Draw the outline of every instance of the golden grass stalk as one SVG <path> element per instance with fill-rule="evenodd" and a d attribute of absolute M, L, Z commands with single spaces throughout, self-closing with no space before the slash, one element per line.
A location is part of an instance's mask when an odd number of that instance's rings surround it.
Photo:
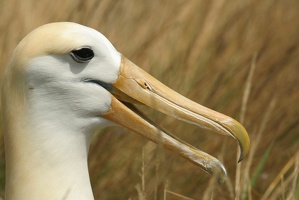
<path fill-rule="evenodd" d="M 166 189 L 164 189 L 164 200 L 167 200 L 167 194 L 170 194 L 180 198 L 183 200 L 196 200 L 191 198 L 190 198 L 180 194 L 174 192 Z"/>
<path fill-rule="evenodd" d="M 273 98 L 270 103 L 267 109 L 262 121 L 258 132 L 257 133 L 255 138 L 252 142 L 250 154 L 249 154 L 244 171 L 244 175 L 245 177 L 243 181 L 242 200 L 246 200 L 248 192 L 248 188 L 252 186 L 253 187 L 256 181 L 260 175 L 265 164 L 267 160 L 268 159 L 273 146 L 272 145 L 273 143 L 269 146 L 267 150 L 264 154 L 257 167 L 250 181 L 250 170 L 253 160 L 254 156 L 257 152 L 257 149 L 266 128 L 266 126 L 269 120 L 273 110 L 276 103 L 276 100 L 277 99 Z"/>
<path fill-rule="evenodd" d="M 261 200 L 265 200 L 269 198 L 269 196 L 273 193 L 275 193 L 276 194 L 272 196 L 277 196 L 280 192 L 281 194 L 281 189 L 277 189 L 275 192 L 275 190 L 280 182 L 284 182 L 284 181 L 283 181 L 286 174 L 296 162 L 296 166 L 293 175 L 289 176 L 287 181 L 285 181 L 285 183 L 293 182 L 292 183 L 293 188 L 296 188 L 296 183 L 297 185 L 298 188 L 298 183 L 295 182 L 297 182 L 298 178 L 298 168 L 299 152 L 297 152 L 294 156 L 289 159 L 289 160 L 279 173 L 278 173 L 276 177 L 270 185 L 262 197 Z M 295 194 L 296 190 L 296 189 L 292 189 L 292 193 Z"/>
<path fill-rule="evenodd" d="M 139 200 L 146 200 L 146 196 L 145 181 L 145 153 L 144 146 L 142 150 L 141 168 L 141 172 L 138 173 L 141 179 L 141 185 L 139 184 L 138 183 L 135 187 L 137 191 Z"/>
<path fill-rule="evenodd" d="M 247 107 L 251 89 L 253 76 L 256 65 L 257 53 L 253 56 L 246 82 L 245 83 L 245 87 L 242 99 L 242 102 L 240 116 L 240 121 L 243 125 L 245 120 L 245 115 Z M 235 192 L 236 200 L 237 200 L 240 198 L 241 190 L 241 184 L 240 186 L 241 180 L 241 171 L 242 165 L 240 162 L 237 166 L 236 171 L 235 188 Z M 240 153 L 240 151 L 238 148 L 237 159 L 237 161 Z"/>

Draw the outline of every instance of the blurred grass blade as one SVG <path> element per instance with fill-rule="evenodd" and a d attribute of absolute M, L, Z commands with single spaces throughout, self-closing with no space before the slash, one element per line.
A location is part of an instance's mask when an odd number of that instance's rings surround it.
<path fill-rule="evenodd" d="M 273 141 L 267 149 L 259 163 L 252 176 L 251 181 L 251 187 L 254 187 L 256 182 L 258 178 L 258 176 L 259 178 L 264 167 L 266 162 L 268 159 L 273 147 L 274 143 Z"/>
<path fill-rule="evenodd" d="M 299 200 L 299 178 L 297 181 L 297 187 L 295 188 L 297 188 L 295 192 L 295 200 Z"/>
<path fill-rule="evenodd" d="M 297 154 L 295 163 L 294 176 L 292 187 L 292 189 L 288 197 L 288 199 L 290 199 L 295 198 L 293 199 L 298 200 L 299 198 L 299 151 L 297 151 Z"/>

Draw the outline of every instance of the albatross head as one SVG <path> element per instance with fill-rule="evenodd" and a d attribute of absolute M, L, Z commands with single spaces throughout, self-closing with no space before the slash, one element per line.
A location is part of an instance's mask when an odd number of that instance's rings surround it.
<path fill-rule="evenodd" d="M 81 187 L 80 194 L 92 198 L 87 169 L 87 154 L 91 136 L 99 127 L 114 124 L 119 124 L 165 147 L 192 162 L 208 173 L 216 175 L 220 181 L 224 181 L 226 175 L 225 168 L 217 159 L 195 148 L 176 137 L 158 128 L 132 105 L 138 103 L 146 105 L 166 114 L 187 122 L 209 129 L 221 134 L 230 136 L 237 140 L 241 150 L 240 161 L 249 151 L 249 136 L 241 124 L 229 117 L 195 103 L 170 89 L 139 68 L 119 53 L 103 35 L 95 30 L 78 24 L 61 22 L 44 25 L 34 30 L 20 42 L 15 50 L 4 77 L 2 95 L 2 107 L 7 165 L 7 193 L 13 198 L 19 195 L 41 198 L 41 193 L 45 194 L 59 185 L 60 190 L 56 188 L 57 197 L 70 198 L 76 196 Z M 42 183 L 46 187 L 40 192 L 30 190 Z M 79 185 L 83 183 L 89 187 Z"/>

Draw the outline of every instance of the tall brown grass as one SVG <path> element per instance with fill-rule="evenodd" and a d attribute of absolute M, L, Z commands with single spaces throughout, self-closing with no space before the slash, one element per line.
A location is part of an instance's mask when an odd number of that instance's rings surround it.
<path fill-rule="evenodd" d="M 299 2 L 294 0 L 277 1 L 273 0 L 264 1 L 252 0 L 229 1 L 221 0 L 208 1 L 198 0 L 189 1 L 179 0 L 152 1 L 124 0 L 94 0 L 34 1 L 0 0 L 0 64 L 2 72 L 14 48 L 21 39 L 34 28 L 46 23 L 58 21 L 74 21 L 94 28 L 105 34 L 120 52 L 170 87 L 197 102 L 243 121 L 252 139 L 252 149 L 249 156 L 237 168 L 236 159 L 237 144 L 232 140 L 175 120 L 150 110 L 146 110 L 151 118 L 165 128 L 201 149 L 223 160 L 228 172 L 228 181 L 223 185 L 218 185 L 214 179 L 186 161 L 171 153 L 122 128 L 105 128 L 96 135 L 90 149 L 89 163 L 91 180 L 96 199 L 283 199 L 299 199 L 298 169 L 299 165 L 299 22 Z M 4 194 L 4 152 L 1 146 L 0 175 L 0 193 Z"/>

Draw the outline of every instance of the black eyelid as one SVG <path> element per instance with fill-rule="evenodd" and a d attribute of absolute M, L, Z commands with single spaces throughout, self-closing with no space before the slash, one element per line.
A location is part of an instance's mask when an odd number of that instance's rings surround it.
<path fill-rule="evenodd" d="M 82 63 L 90 61 L 94 56 L 94 52 L 93 51 L 90 47 L 86 46 L 83 46 L 70 52 L 71 57 L 75 60 L 73 61 L 79 62 L 77 63 Z"/>

